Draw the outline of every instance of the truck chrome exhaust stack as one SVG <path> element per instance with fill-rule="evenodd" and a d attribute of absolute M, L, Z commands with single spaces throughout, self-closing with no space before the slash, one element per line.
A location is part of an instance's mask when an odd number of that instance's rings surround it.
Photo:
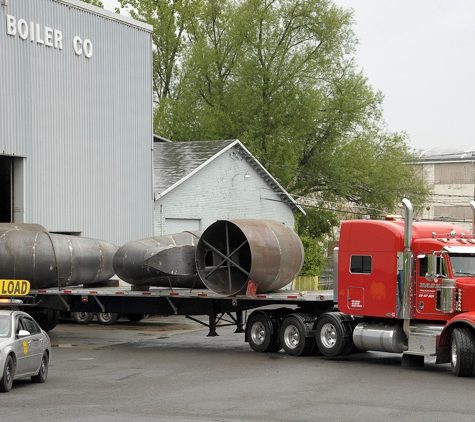
<path fill-rule="evenodd" d="M 404 198 L 402 202 L 405 208 L 404 233 L 404 242 L 403 263 L 403 274 L 404 278 L 403 282 L 402 303 L 402 312 L 401 316 L 404 320 L 404 331 L 409 338 L 410 332 L 410 298 L 412 270 L 412 250 L 411 252 L 412 236 L 413 206 L 408 199 Z"/>
<path fill-rule="evenodd" d="M 472 226 L 472 235 L 475 236 L 475 200 L 471 200 L 473 201 L 470 201 L 470 206 L 472 210 L 473 215 Z"/>

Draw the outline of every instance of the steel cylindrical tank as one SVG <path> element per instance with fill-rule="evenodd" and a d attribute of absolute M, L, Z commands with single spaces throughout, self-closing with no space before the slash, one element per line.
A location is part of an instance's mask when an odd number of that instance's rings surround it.
<path fill-rule="evenodd" d="M 33 289 L 52 287 L 62 287 L 74 285 L 87 285 L 109 280 L 114 274 L 112 262 L 117 247 L 106 241 L 83 237 L 50 233 L 43 227 L 36 224 L 26 224 L 0 223 L 0 278 L 24 279 L 29 281 Z"/>
<path fill-rule="evenodd" d="M 293 280 L 301 270 L 304 259 L 304 252 L 301 240 L 293 230 L 279 222 L 271 220 L 243 219 L 241 220 L 220 220 L 214 223 L 204 231 L 198 243 L 196 254 L 196 264 L 198 273 L 202 281 L 208 288 L 216 293 L 224 295 L 230 295 L 248 293 L 259 293 L 277 290 L 285 286 Z"/>
<path fill-rule="evenodd" d="M 195 231 L 151 237 L 132 241 L 125 244 L 119 248 L 114 257 L 113 263 L 115 272 L 119 278 L 133 285 L 145 285 L 161 287 L 203 288 L 204 286 L 197 274 L 195 263 L 195 250 L 202 231 Z"/>

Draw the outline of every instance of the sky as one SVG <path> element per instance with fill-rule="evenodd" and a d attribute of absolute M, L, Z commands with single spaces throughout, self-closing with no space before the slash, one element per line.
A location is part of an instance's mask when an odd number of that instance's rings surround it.
<path fill-rule="evenodd" d="M 384 94 L 383 115 L 389 130 L 393 132 L 404 132 L 408 135 L 410 147 L 419 150 L 448 145 L 463 148 L 475 145 L 475 0 L 333 0 L 336 5 L 348 9 L 353 9 L 354 31 L 359 41 L 355 59 L 372 88 Z M 113 11 L 117 4 L 116 0 L 102 0 L 106 9 Z"/>

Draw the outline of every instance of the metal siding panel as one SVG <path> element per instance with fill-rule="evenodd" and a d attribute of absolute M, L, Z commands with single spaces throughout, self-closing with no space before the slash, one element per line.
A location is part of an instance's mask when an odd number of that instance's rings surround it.
<path fill-rule="evenodd" d="M 11 59 L 2 61 L 2 75 L 0 86 L 0 115 L 4 116 L 0 128 L 0 153 L 26 156 L 26 220 L 44 225 L 51 231 L 70 231 L 81 232 L 86 236 L 101 238 L 119 244 L 153 234 L 152 168 L 152 53 L 151 33 L 53 0 L 9 0 L 9 6 L 0 6 L 0 54 Z M 6 34 L 6 13 L 17 18 L 62 31 L 62 50 Z M 72 42 L 75 35 L 92 40 L 93 54 L 90 59 L 74 53 Z"/>

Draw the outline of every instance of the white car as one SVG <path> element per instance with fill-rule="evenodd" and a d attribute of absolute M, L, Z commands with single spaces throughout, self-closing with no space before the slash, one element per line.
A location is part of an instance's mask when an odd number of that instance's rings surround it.
<path fill-rule="evenodd" d="M 8 392 L 12 387 L 14 380 L 31 376 L 31 380 L 36 383 L 45 383 L 48 373 L 48 367 L 51 355 L 51 344 L 49 336 L 43 331 L 30 315 L 22 311 L 4 310 L 0 310 L 0 392 Z"/>

